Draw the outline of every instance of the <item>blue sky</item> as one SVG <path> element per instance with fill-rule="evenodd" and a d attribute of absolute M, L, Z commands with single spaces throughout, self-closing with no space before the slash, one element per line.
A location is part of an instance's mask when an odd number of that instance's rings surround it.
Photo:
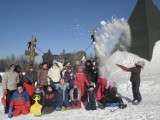
<path fill-rule="evenodd" d="M 37 47 L 44 52 L 46 52 L 50 49 L 53 54 L 60 54 L 64 48 L 66 52 L 71 52 L 80 50 L 84 50 L 88 47 L 91 42 L 91 35 L 94 29 L 101 27 L 99 23 L 103 20 L 106 21 L 110 21 L 112 16 L 116 16 L 118 18 L 124 18 L 127 20 L 135 6 L 137 0 L 0 0 L 0 42 L 1 40 L 0 49 L 0 59 L 13 54 L 17 56 L 24 54 L 25 50 L 27 50 L 27 42 L 31 41 L 32 35 L 36 35 L 37 41 Z M 160 9 L 160 0 L 153 0 L 153 1 Z M 36 59 L 40 61 L 42 54 L 38 49 L 37 52 L 39 55 Z M 86 52 L 90 53 L 94 51 L 92 45 Z"/>

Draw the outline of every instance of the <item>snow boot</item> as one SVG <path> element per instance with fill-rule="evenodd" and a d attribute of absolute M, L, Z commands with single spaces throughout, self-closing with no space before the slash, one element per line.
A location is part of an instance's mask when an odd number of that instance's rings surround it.
<path fill-rule="evenodd" d="M 119 107 L 121 109 L 123 109 L 127 107 L 127 104 L 120 104 Z"/>

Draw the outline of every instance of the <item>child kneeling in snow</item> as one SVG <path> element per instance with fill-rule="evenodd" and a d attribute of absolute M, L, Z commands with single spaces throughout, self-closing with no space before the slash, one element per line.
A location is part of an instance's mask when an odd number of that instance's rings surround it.
<path fill-rule="evenodd" d="M 23 89 L 23 85 L 20 83 L 17 84 L 17 89 L 13 94 L 11 98 L 9 110 L 8 117 L 11 118 L 13 116 L 17 116 L 21 114 L 25 115 L 29 113 L 29 109 L 30 105 L 29 96 L 25 90 Z"/>
<path fill-rule="evenodd" d="M 68 111 L 71 107 L 70 108 L 69 96 L 69 92 L 68 91 L 72 88 L 73 84 L 73 80 L 71 78 L 70 83 L 65 83 L 65 82 L 64 78 L 62 78 L 60 79 L 60 83 L 56 84 L 50 79 L 52 78 L 48 79 L 50 80 L 50 83 L 53 88 L 57 91 L 57 97 L 58 101 L 56 105 L 56 109 L 57 111 L 61 111 L 63 105 Z"/>
<path fill-rule="evenodd" d="M 45 95 L 44 106 L 42 111 L 44 114 L 47 113 L 45 114 L 53 112 L 55 110 L 57 101 L 56 93 L 53 89 L 52 86 L 48 85 L 47 88 L 46 92 L 45 90 Z"/>
<path fill-rule="evenodd" d="M 104 109 L 106 107 L 106 103 L 119 103 L 119 108 L 122 109 L 127 107 L 127 105 L 123 103 L 123 101 L 121 97 L 116 94 L 118 93 L 117 90 L 116 83 L 115 82 L 111 82 L 110 81 L 109 86 L 106 90 L 105 88 L 104 95 L 104 96 L 101 101 L 102 105 L 102 109 Z"/>
<path fill-rule="evenodd" d="M 34 114 L 35 115 L 41 115 L 42 108 L 44 104 L 44 95 L 45 95 L 41 85 L 39 84 L 37 84 L 34 92 L 32 96 L 32 100 L 34 101 L 33 104 L 30 109 L 30 113 Z"/>
<path fill-rule="evenodd" d="M 99 83 L 95 85 L 97 86 L 94 88 L 94 85 L 90 84 L 89 87 L 89 89 L 87 89 L 87 85 L 85 83 L 85 91 L 87 95 L 87 103 L 86 110 L 96 110 L 97 109 L 96 104 L 96 92 L 97 92 L 99 87 Z"/>
<path fill-rule="evenodd" d="M 72 89 L 70 91 L 71 107 L 72 108 L 74 109 L 75 108 L 81 108 L 81 91 L 77 88 L 78 82 L 75 80 L 73 84 L 74 84 Z"/>

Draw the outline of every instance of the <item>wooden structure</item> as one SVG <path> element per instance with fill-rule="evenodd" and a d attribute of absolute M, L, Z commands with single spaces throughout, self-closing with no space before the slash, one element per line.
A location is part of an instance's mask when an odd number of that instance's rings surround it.
<path fill-rule="evenodd" d="M 36 46 L 36 42 L 37 42 L 35 34 L 34 36 L 33 34 L 31 42 L 27 42 L 29 43 L 28 46 L 28 50 L 25 51 L 25 55 L 29 57 L 29 60 L 26 64 L 26 70 L 30 69 L 29 68 L 29 64 L 34 64 L 35 55 L 36 57 L 37 55 L 36 51 L 35 53 Z"/>

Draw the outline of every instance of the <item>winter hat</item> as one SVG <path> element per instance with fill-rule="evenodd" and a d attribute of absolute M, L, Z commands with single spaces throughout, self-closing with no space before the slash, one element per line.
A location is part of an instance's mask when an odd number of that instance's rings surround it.
<path fill-rule="evenodd" d="M 135 64 L 142 67 L 146 66 L 145 65 L 145 62 L 143 61 L 139 61 Z"/>
<path fill-rule="evenodd" d="M 57 60 L 53 60 L 52 64 L 57 64 L 58 61 Z"/>
<path fill-rule="evenodd" d="M 23 84 L 21 83 L 17 83 L 17 89 L 19 87 L 23 87 Z"/>
<path fill-rule="evenodd" d="M 16 65 L 15 64 L 11 64 L 9 68 L 11 68 L 11 67 L 15 68 Z"/>
<path fill-rule="evenodd" d="M 39 84 L 37 84 L 36 87 L 37 88 L 41 89 L 43 87 Z"/>
<path fill-rule="evenodd" d="M 42 62 L 42 66 L 48 63 L 46 62 Z"/>
<path fill-rule="evenodd" d="M 29 68 L 34 68 L 32 63 L 31 65 L 30 63 Z"/>
<path fill-rule="evenodd" d="M 89 88 L 94 88 L 94 84 L 92 82 L 90 85 L 89 83 Z"/>

